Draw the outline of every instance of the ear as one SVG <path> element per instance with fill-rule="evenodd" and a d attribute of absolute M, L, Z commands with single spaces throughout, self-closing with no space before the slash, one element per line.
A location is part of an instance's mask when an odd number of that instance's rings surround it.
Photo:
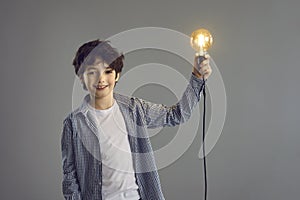
<path fill-rule="evenodd" d="M 84 80 L 82 75 L 80 75 L 79 78 L 82 84 L 83 82 L 84 84 Z"/>
<path fill-rule="evenodd" d="M 117 76 L 115 80 L 117 82 L 118 81 L 120 76 L 120 72 L 116 74 L 118 75 Z"/>
<path fill-rule="evenodd" d="M 84 82 L 83 75 L 79 75 L 81 76 L 79 78 L 82 84 L 84 90 L 88 90 Z"/>

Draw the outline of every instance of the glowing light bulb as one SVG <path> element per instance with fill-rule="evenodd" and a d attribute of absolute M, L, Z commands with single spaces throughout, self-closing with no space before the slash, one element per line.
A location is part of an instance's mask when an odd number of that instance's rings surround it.
<path fill-rule="evenodd" d="M 204 29 L 199 29 L 195 31 L 191 34 L 191 45 L 197 52 L 200 56 L 204 56 L 204 55 L 211 46 L 213 42 L 213 40 L 212 36 L 208 30 Z"/>

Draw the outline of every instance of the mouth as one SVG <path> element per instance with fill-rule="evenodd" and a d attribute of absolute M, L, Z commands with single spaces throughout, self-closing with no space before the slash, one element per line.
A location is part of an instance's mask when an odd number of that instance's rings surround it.
<path fill-rule="evenodd" d="M 107 85 L 98 85 L 94 87 L 98 90 L 102 90 L 106 88 L 107 87 L 109 86 Z"/>

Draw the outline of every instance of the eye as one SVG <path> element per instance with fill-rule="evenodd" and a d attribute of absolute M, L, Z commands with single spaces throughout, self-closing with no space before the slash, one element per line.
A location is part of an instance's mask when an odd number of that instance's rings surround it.
<path fill-rule="evenodd" d="M 95 75 L 97 73 L 94 71 L 90 71 L 86 74 L 89 75 Z"/>
<path fill-rule="evenodd" d="M 113 70 L 108 70 L 104 72 L 107 74 L 113 73 Z"/>

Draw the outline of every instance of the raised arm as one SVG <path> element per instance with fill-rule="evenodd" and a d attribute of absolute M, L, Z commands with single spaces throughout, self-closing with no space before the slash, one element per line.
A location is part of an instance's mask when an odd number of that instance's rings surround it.
<path fill-rule="evenodd" d="M 155 128 L 165 126 L 174 126 L 187 121 L 190 117 L 193 109 L 200 99 L 200 93 L 202 89 L 203 84 L 203 80 L 199 78 L 192 74 L 188 85 L 181 98 L 179 102 L 171 106 L 167 106 L 162 104 L 156 104 L 140 99 L 136 99 L 141 106 L 143 110 L 144 115 L 147 128 Z"/>
<path fill-rule="evenodd" d="M 143 110 L 146 123 L 148 128 L 155 128 L 163 126 L 174 126 L 187 121 L 190 117 L 193 109 L 199 101 L 201 96 L 201 93 L 204 83 L 203 79 L 207 79 L 210 75 L 212 71 L 209 62 L 209 57 L 210 56 L 206 55 L 202 63 L 198 66 L 196 62 L 194 63 L 193 72 L 190 78 L 189 85 L 188 83 L 187 87 L 178 103 L 169 107 L 162 104 L 155 104 L 141 99 L 137 99 Z"/>

